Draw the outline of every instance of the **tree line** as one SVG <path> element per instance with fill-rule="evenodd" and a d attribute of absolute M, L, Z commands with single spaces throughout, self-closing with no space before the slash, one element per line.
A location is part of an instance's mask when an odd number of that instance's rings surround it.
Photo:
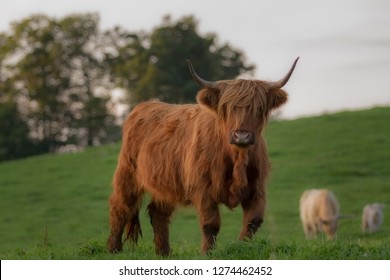
<path fill-rule="evenodd" d="M 12 23 L 9 31 L 0 33 L 0 161 L 14 159 L 42 153 L 55 152 L 64 147 L 71 145 L 83 147 L 118 141 L 120 137 L 120 121 L 112 95 L 113 90 L 120 88 L 125 94 L 122 102 L 130 108 L 138 103 L 151 98 L 157 98 L 163 101 L 175 103 L 194 103 L 198 87 L 192 80 L 187 68 L 186 59 L 191 59 L 194 65 L 204 77 L 210 80 L 229 79 L 254 70 L 254 65 L 247 63 L 244 53 L 227 43 L 221 44 L 215 34 L 201 35 L 198 31 L 198 21 L 192 16 L 185 16 L 174 22 L 169 16 L 164 17 L 161 23 L 150 32 L 140 31 L 134 32 L 118 26 L 104 31 L 99 28 L 99 15 L 95 13 L 74 14 L 61 18 L 55 18 L 44 15 L 34 15 Z"/>

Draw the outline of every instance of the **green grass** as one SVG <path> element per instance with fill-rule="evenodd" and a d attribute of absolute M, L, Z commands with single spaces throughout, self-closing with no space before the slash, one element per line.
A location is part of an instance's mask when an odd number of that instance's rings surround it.
<path fill-rule="evenodd" d="M 195 211 L 191 208 L 181 208 L 174 215 L 171 226 L 172 259 L 390 259 L 390 150 L 390 107 L 382 107 L 363 111 L 345 112 L 295 120 L 272 122 L 265 131 L 272 165 L 272 171 L 268 186 L 268 198 L 265 222 L 253 241 L 243 242 L 237 240 L 242 218 L 240 209 L 231 212 L 221 205 L 222 225 L 216 248 L 211 255 L 203 256 L 199 253 L 200 241 L 200 232 Z M 81 153 L 61 155 L 46 155 L 0 164 L 0 246 L 0 259 L 160 259 L 154 254 L 152 230 L 145 211 L 140 214 L 144 235 L 137 247 L 126 243 L 123 253 L 111 255 L 106 252 L 105 244 L 108 233 L 108 198 L 111 191 L 111 180 L 119 150 L 119 144 L 88 149 Z M 307 188 L 329 188 L 337 195 L 342 213 L 355 214 L 354 218 L 341 220 L 337 241 L 328 241 L 321 235 L 317 240 L 305 241 L 299 218 L 298 203 L 301 193 Z M 362 235 L 360 228 L 360 216 L 363 205 L 374 202 L 386 203 L 384 223 L 380 232 L 370 235 Z"/>

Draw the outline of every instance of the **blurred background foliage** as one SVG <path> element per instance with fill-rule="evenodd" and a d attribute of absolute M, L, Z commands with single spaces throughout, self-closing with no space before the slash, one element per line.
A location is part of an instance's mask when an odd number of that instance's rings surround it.
<path fill-rule="evenodd" d="M 55 18 L 44 15 L 34 15 L 12 23 L 8 32 L 0 33 L 0 161 L 9 160 L 42 153 L 55 152 L 114 142 L 120 140 L 120 125 L 124 115 L 139 102 L 152 98 L 174 103 L 194 103 L 198 87 L 192 80 L 186 64 L 186 59 L 190 58 L 201 76 L 209 80 L 230 79 L 242 74 L 252 74 L 255 66 L 247 62 L 243 52 L 227 43 L 221 45 L 216 34 L 199 34 L 198 29 L 198 21 L 192 16 L 186 16 L 174 22 L 169 16 L 165 16 L 160 25 L 149 32 L 141 31 L 131 31 L 118 26 L 108 30 L 99 30 L 99 15 L 95 13 L 86 14 L 74 14 L 61 18 Z M 115 92 L 119 93 L 120 98 L 115 98 Z"/>

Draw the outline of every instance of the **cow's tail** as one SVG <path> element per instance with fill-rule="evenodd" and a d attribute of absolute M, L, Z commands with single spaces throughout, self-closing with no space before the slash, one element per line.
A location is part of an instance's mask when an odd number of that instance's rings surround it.
<path fill-rule="evenodd" d="M 130 239 L 132 242 L 137 243 L 140 235 L 142 238 L 142 231 L 140 222 L 139 217 L 139 209 L 138 209 L 127 223 L 126 225 L 126 229 L 127 237 L 126 239 Z"/>

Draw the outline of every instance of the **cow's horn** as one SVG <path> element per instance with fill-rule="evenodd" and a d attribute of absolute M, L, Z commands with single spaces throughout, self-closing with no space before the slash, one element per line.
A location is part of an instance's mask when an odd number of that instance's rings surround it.
<path fill-rule="evenodd" d="M 206 88 L 218 89 L 218 86 L 216 82 L 213 82 L 207 81 L 199 77 L 196 73 L 192 65 L 191 61 L 187 59 L 188 60 L 186 60 L 190 70 L 191 74 L 193 78 L 201 87 Z"/>
<path fill-rule="evenodd" d="M 299 58 L 300 57 L 298 57 L 293 64 L 290 70 L 285 77 L 278 81 L 274 82 L 269 82 L 268 84 L 268 88 L 269 90 L 273 89 L 282 88 L 288 81 L 290 77 L 293 72 Z"/>

